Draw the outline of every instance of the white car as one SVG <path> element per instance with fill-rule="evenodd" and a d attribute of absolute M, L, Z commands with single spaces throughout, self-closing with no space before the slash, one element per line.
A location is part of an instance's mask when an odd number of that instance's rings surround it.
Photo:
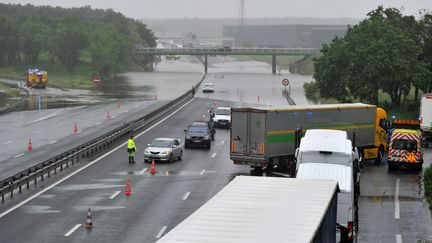
<path fill-rule="evenodd" d="M 210 83 L 205 83 L 203 86 L 203 90 L 202 88 L 203 93 L 212 92 L 214 92 L 214 85 Z"/>
<path fill-rule="evenodd" d="M 227 107 L 219 107 L 215 110 L 213 120 L 215 128 L 216 127 L 225 127 L 229 128 L 231 123 L 231 108 Z"/>
<path fill-rule="evenodd" d="M 155 138 L 148 146 L 144 152 L 144 162 L 148 162 L 152 160 L 173 162 L 175 160 L 181 160 L 183 155 L 183 148 L 180 142 L 180 139 L 172 138 Z"/>

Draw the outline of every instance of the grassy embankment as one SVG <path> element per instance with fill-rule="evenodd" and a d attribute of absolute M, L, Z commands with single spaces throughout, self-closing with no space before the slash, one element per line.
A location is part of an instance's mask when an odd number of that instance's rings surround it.
<path fill-rule="evenodd" d="M 59 86 L 65 88 L 90 89 L 93 87 L 93 83 L 91 79 L 93 73 L 91 68 L 90 61 L 90 57 L 88 53 L 83 53 L 80 58 L 80 62 L 75 69 L 73 73 L 67 71 L 65 67 L 57 60 L 52 63 L 50 57 L 46 53 L 42 53 L 38 59 L 36 67 L 40 69 L 48 72 L 48 85 L 52 85 Z M 14 79 L 25 81 L 25 73 L 28 67 L 24 65 L 19 65 L 17 66 L 0 68 L 0 76 L 5 78 Z"/>

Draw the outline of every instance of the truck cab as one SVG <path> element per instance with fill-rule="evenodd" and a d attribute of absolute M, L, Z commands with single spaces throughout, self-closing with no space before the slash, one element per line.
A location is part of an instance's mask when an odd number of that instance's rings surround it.
<path fill-rule="evenodd" d="M 421 170 L 423 163 L 422 135 L 418 121 L 404 120 L 394 120 L 393 123 L 393 128 L 391 134 L 389 145 L 388 158 L 388 169 L 393 170 L 399 168 L 413 168 L 417 170 Z"/>

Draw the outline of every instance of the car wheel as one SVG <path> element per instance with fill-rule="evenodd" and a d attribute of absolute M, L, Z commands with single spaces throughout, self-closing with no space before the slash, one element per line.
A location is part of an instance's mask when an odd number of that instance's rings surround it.
<path fill-rule="evenodd" d="M 149 161 L 150 160 L 144 159 L 144 163 L 149 163 Z"/>
<path fill-rule="evenodd" d="M 174 161 L 173 156 L 171 153 L 169 160 L 169 163 L 172 163 Z"/>
<path fill-rule="evenodd" d="M 185 148 L 189 148 L 190 147 L 188 142 L 186 141 L 184 146 Z"/>
<path fill-rule="evenodd" d="M 378 151 L 378 155 L 376 159 L 375 160 L 375 165 L 380 165 L 381 161 L 384 156 L 384 152 L 382 147 L 380 147 Z"/>
<path fill-rule="evenodd" d="M 183 152 L 184 151 L 181 151 L 179 157 L 178 155 L 178 160 L 182 160 Z"/>
<path fill-rule="evenodd" d="M 210 150 L 211 146 L 211 145 L 210 141 L 207 145 L 207 150 Z"/>

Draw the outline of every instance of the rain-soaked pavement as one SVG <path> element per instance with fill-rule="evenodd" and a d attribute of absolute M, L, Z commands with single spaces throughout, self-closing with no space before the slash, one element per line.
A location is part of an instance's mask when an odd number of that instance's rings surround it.
<path fill-rule="evenodd" d="M 229 132 L 225 129 L 218 129 L 210 150 L 188 149 L 184 151 L 183 160 L 172 163 L 156 163 L 157 172 L 155 176 L 149 175 L 149 165 L 142 163 L 142 153 L 137 153 L 137 164 L 127 165 L 124 149 L 112 152 L 101 160 L 50 190 L 42 191 L 42 195 L 34 199 L 15 211 L 0 218 L 0 239 L 5 241 L 44 242 L 154 242 L 198 208 L 229 182 L 235 175 L 250 175 L 250 169 L 246 166 L 234 165 L 229 158 Z M 385 163 L 379 166 L 367 165 L 362 172 L 360 206 L 360 228 L 358 242 L 415 242 L 432 239 L 431 228 L 431 213 L 423 198 L 423 189 L 421 172 L 416 173 L 403 171 L 389 173 Z M 215 94 L 205 94 L 198 90 L 196 99 L 183 109 L 156 127 L 136 139 L 139 152 L 155 137 L 184 137 L 183 129 L 193 120 L 200 119 L 215 100 L 222 106 L 284 106 L 288 104 L 281 94 L 283 88 L 280 82 L 284 78 L 289 78 L 291 85 L 291 96 L 297 104 L 307 104 L 301 85 L 310 80 L 310 76 L 293 75 L 284 72 L 280 75 L 270 75 L 270 65 L 254 62 L 232 62 L 228 64 L 222 62 L 232 60 L 221 56 L 211 64 L 205 82 L 215 83 Z M 172 76 L 171 83 L 166 84 L 165 89 L 170 90 L 177 81 L 178 76 L 170 68 L 169 63 L 160 63 L 157 69 L 162 72 L 152 75 Z M 194 63 L 180 62 L 176 66 L 188 75 L 195 72 L 199 74 L 203 67 L 191 58 Z M 92 208 L 94 227 L 90 232 L 82 227 L 88 208 Z M 132 179 L 132 197 L 125 197 L 122 189 L 128 177 Z M 64 111 L 85 120 L 90 114 L 81 114 L 73 109 Z M 38 188 L 23 192 L 23 197 L 50 185 L 47 181 Z M 425 167 L 431 164 L 432 153 L 428 149 L 425 154 Z M 130 73 L 128 77 L 137 75 L 134 82 L 143 82 L 139 73 Z M 4 205 L 4 209 L 12 206 L 16 203 L 11 200 Z M 103 116 L 105 110 L 101 109 L 95 116 Z M 133 101 L 136 97 L 127 102 L 142 104 L 148 101 L 137 102 Z M 33 224 L 43 220 L 44 224 Z"/>

